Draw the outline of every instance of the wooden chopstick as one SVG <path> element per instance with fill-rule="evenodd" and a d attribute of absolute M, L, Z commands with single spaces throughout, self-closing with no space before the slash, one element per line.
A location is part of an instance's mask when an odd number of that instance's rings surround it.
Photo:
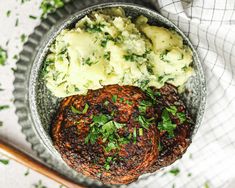
<path fill-rule="evenodd" d="M 0 140 L 0 152 L 4 155 L 26 166 L 31 169 L 40 173 L 48 177 L 65 186 L 69 188 L 85 188 L 84 186 L 80 185 L 77 184 L 66 178 L 57 172 L 51 169 L 33 158 L 11 145 L 5 142 L 1 139 Z"/>

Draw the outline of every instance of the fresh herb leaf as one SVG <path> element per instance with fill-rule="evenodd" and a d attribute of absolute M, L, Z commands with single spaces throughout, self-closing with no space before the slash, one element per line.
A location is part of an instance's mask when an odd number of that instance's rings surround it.
<path fill-rule="evenodd" d="M 26 35 L 24 34 L 23 33 L 20 37 L 22 43 L 24 43 L 26 40 Z"/>
<path fill-rule="evenodd" d="M 90 106 L 86 103 L 83 110 L 81 111 L 77 110 L 74 106 L 71 106 L 71 111 L 76 114 L 83 114 L 87 113 L 87 111 L 89 107 Z"/>
<path fill-rule="evenodd" d="M 4 126 L 3 125 L 3 122 L 1 120 L 0 122 L 0 127 Z"/>
<path fill-rule="evenodd" d="M 112 95 L 112 100 L 115 104 L 117 100 L 117 98 L 119 96 L 116 95 Z"/>
<path fill-rule="evenodd" d="M 176 124 L 173 124 L 171 121 L 168 111 L 165 108 L 162 114 L 162 120 L 158 125 L 158 129 L 161 131 L 167 131 L 167 132 L 171 138 L 172 137 L 174 136 L 174 131 L 176 127 Z"/>
<path fill-rule="evenodd" d="M 84 27 L 85 31 L 93 33 L 97 32 L 101 32 L 102 30 L 103 27 L 104 29 L 105 25 L 100 23 L 92 25 L 90 25 L 86 22 L 84 23 L 85 29 Z"/>
<path fill-rule="evenodd" d="M 86 103 L 84 108 L 82 112 L 82 114 L 88 113 L 87 112 L 89 107 L 90 106 Z"/>
<path fill-rule="evenodd" d="M 138 122 L 140 123 L 141 127 L 146 128 L 144 129 L 148 129 L 150 124 L 151 124 L 154 119 L 154 118 L 147 119 L 143 116 L 139 115 L 138 118 Z"/>
<path fill-rule="evenodd" d="M 4 50 L 1 46 L 0 49 L 0 65 L 5 65 L 5 63 L 7 59 L 7 54 L 6 50 Z"/>
<path fill-rule="evenodd" d="M 160 141 L 158 144 L 158 150 L 161 151 L 162 151 L 163 147 L 162 149 L 162 146 Z"/>
<path fill-rule="evenodd" d="M 19 24 L 19 19 L 17 18 L 15 22 L 15 26 L 16 28 Z"/>
<path fill-rule="evenodd" d="M 174 174 L 172 175 L 176 176 L 180 173 L 180 169 L 178 168 L 174 168 L 170 170 L 169 173 Z"/>
<path fill-rule="evenodd" d="M 181 57 L 177 60 L 182 60 L 184 58 L 184 54 L 182 53 L 181 52 Z"/>
<path fill-rule="evenodd" d="M 118 145 L 114 142 L 109 142 L 107 146 L 105 147 L 105 151 L 108 152 L 109 152 L 114 149 L 117 149 L 118 147 Z"/>
<path fill-rule="evenodd" d="M 180 119 L 180 123 L 182 123 L 186 121 L 186 117 L 185 113 L 181 112 L 180 112 L 176 114 L 178 115 L 176 116 Z"/>
<path fill-rule="evenodd" d="M 210 188 L 209 185 L 209 183 L 207 182 L 204 183 L 204 188 Z"/>
<path fill-rule="evenodd" d="M 104 58 L 108 60 L 109 62 L 110 60 L 110 56 L 111 52 L 109 51 L 104 53 Z"/>
<path fill-rule="evenodd" d="M 39 180 L 37 184 L 34 184 L 34 188 L 47 188 L 47 187 L 43 185 L 41 180 Z"/>
<path fill-rule="evenodd" d="M 76 114 L 80 114 L 82 113 L 73 106 L 71 106 L 71 111 Z"/>
<path fill-rule="evenodd" d="M 33 20 L 37 19 L 37 17 L 32 15 L 29 15 L 30 20 L 31 19 L 35 19 Z"/>
<path fill-rule="evenodd" d="M 143 100 L 139 103 L 138 108 L 141 114 L 146 114 L 147 108 L 151 106 L 153 104 L 151 102 L 146 100 Z"/>
<path fill-rule="evenodd" d="M 13 59 L 17 60 L 18 59 L 18 55 L 15 54 L 13 57 Z"/>
<path fill-rule="evenodd" d="M 165 59 L 167 55 L 170 51 L 171 50 L 167 50 L 167 49 L 163 51 L 160 55 L 161 56 L 159 56 L 162 61 L 169 63 L 170 61 Z"/>
<path fill-rule="evenodd" d="M 102 114 L 100 115 L 94 116 L 93 118 L 93 122 L 97 124 L 102 125 L 108 122 L 111 118 L 109 116 Z"/>
<path fill-rule="evenodd" d="M 192 176 L 192 173 L 188 173 L 187 176 L 190 177 Z"/>
<path fill-rule="evenodd" d="M 9 107 L 8 105 L 1 105 L 0 107 L 0 111 L 6 109 L 10 108 Z"/>
<path fill-rule="evenodd" d="M 111 157 L 107 157 L 106 160 L 104 167 L 107 171 L 110 169 L 110 163 L 113 161 L 115 161 L 115 158 Z"/>
<path fill-rule="evenodd" d="M 137 138 L 137 134 L 136 127 L 134 127 L 133 133 L 134 145 L 136 142 Z"/>
<path fill-rule="evenodd" d="M 0 163 L 5 164 L 3 165 L 8 165 L 9 164 L 9 160 L 5 159 L 0 159 Z"/>
<path fill-rule="evenodd" d="M 119 98 L 119 101 L 122 102 L 124 101 L 124 98 Z"/>
<path fill-rule="evenodd" d="M 107 38 L 104 39 L 100 41 L 102 42 L 100 43 L 101 47 L 105 48 L 106 47 L 108 42 Z"/>
<path fill-rule="evenodd" d="M 28 176 L 29 174 L 29 169 L 27 169 L 27 170 L 24 174 L 24 176 Z"/>
<path fill-rule="evenodd" d="M 43 0 L 40 5 L 40 9 L 42 10 L 42 17 L 45 18 L 47 14 L 48 14 L 55 11 L 56 9 L 64 6 L 64 1 L 62 0 Z"/>
<path fill-rule="evenodd" d="M 166 110 L 174 115 L 176 115 L 177 111 L 177 110 L 176 106 L 170 106 L 166 108 Z"/>
<path fill-rule="evenodd" d="M 104 103 L 104 104 L 106 107 L 109 103 L 110 102 L 106 100 Z"/>
<path fill-rule="evenodd" d="M 11 11 L 9 9 L 6 13 L 6 15 L 8 18 L 11 14 Z"/>
<path fill-rule="evenodd" d="M 92 61 L 90 57 L 86 59 L 83 61 L 83 64 L 85 64 L 89 66 L 93 65 L 94 64 L 98 63 L 98 61 Z"/>
<path fill-rule="evenodd" d="M 146 87 L 150 81 L 149 79 L 143 79 L 145 80 L 140 80 L 142 81 L 138 82 L 139 87 L 143 89 L 146 88 Z"/>
<path fill-rule="evenodd" d="M 157 91 L 155 91 L 151 88 L 150 87 L 146 89 L 145 92 L 152 100 L 154 103 L 156 101 L 156 97 L 162 96 L 161 95 L 161 93 Z"/>
<path fill-rule="evenodd" d="M 125 103 L 129 105 L 132 105 L 134 103 L 128 100 L 126 100 Z"/>

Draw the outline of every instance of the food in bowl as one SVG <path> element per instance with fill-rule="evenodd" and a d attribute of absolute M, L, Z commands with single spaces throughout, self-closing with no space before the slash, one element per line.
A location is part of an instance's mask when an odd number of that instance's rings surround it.
<path fill-rule="evenodd" d="M 192 53 L 189 47 L 183 44 L 183 40 L 181 36 L 172 30 L 157 26 L 149 25 L 146 17 L 140 16 L 134 23 L 130 18 L 125 16 L 123 9 L 119 8 L 109 9 L 101 11 L 95 11 L 77 22 L 75 28 L 63 30 L 56 38 L 46 59 L 44 68 L 46 84 L 50 91 L 57 97 L 64 97 L 77 94 L 86 94 L 89 89 L 97 89 L 101 88 L 105 85 L 117 84 L 122 85 L 133 85 L 144 89 L 151 86 L 161 88 L 166 82 L 172 84 L 177 87 L 182 86 L 193 73 L 193 68 L 191 67 L 192 59 Z"/>
<path fill-rule="evenodd" d="M 54 145 L 66 163 L 78 172 L 107 184 L 127 184 L 137 180 L 140 175 L 149 172 L 153 172 L 172 163 L 183 155 L 190 143 L 194 123 L 178 93 L 183 88 L 189 77 L 193 75 L 194 71 L 192 67 L 192 53 L 189 47 L 184 45 L 182 37 L 174 31 L 166 28 L 150 25 L 146 17 L 140 16 L 133 22 L 130 17 L 126 17 L 122 8 L 96 10 L 76 23 L 75 28 L 64 30 L 57 36 L 46 59 L 43 69 L 45 84 L 54 96 L 62 98 L 61 102 L 51 126 L 51 134 Z"/>

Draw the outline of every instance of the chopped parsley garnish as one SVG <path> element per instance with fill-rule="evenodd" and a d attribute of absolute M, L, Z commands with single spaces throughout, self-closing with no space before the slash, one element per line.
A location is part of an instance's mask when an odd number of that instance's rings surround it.
<path fill-rule="evenodd" d="M 180 169 L 178 168 L 174 168 L 170 170 L 169 173 L 174 174 L 172 175 L 176 176 L 180 173 Z"/>
<path fill-rule="evenodd" d="M 107 157 L 105 163 L 104 168 L 108 171 L 110 168 L 110 163 L 113 161 L 115 161 L 115 158 L 111 157 Z"/>
<path fill-rule="evenodd" d="M 131 54 L 127 54 L 129 55 L 124 55 L 123 58 L 127 61 L 129 61 L 134 62 L 139 60 L 139 58 L 143 58 L 143 55 Z"/>
<path fill-rule="evenodd" d="M 18 59 L 18 55 L 16 53 L 13 57 L 13 59 L 17 60 Z"/>
<path fill-rule="evenodd" d="M 181 52 L 181 57 L 177 60 L 182 60 L 184 58 L 184 54 L 182 53 Z"/>
<path fill-rule="evenodd" d="M 104 103 L 104 104 L 106 107 L 109 103 L 110 102 L 106 100 Z"/>
<path fill-rule="evenodd" d="M 143 100 L 139 103 L 138 108 L 141 114 L 146 114 L 147 108 L 151 106 L 153 104 L 151 102 L 146 100 Z"/>
<path fill-rule="evenodd" d="M 11 11 L 9 9 L 6 13 L 6 15 L 8 18 L 11 14 Z"/>
<path fill-rule="evenodd" d="M 4 50 L 1 46 L 0 49 L 0 65 L 5 65 L 5 63 L 7 58 L 7 54 L 6 50 Z"/>
<path fill-rule="evenodd" d="M 166 50 L 163 51 L 160 55 L 161 56 L 159 56 L 162 61 L 170 63 L 168 62 L 170 61 L 165 59 L 165 58 L 170 51 L 166 49 Z"/>
<path fill-rule="evenodd" d="M 124 101 L 124 98 L 119 98 L 119 101 L 122 102 Z"/>
<path fill-rule="evenodd" d="M 90 66 L 94 64 L 98 63 L 98 61 L 92 61 L 90 57 L 86 59 L 82 62 L 85 64 L 89 65 Z"/>
<path fill-rule="evenodd" d="M 94 123 L 90 124 L 90 129 L 88 134 L 86 138 L 85 139 L 85 143 L 89 143 L 94 144 L 98 138 L 101 138 L 103 142 L 107 142 L 106 148 L 105 146 L 104 148 L 105 152 L 109 152 L 112 150 L 121 148 L 120 147 L 120 145 L 129 143 L 130 140 L 127 138 L 119 136 L 117 131 L 125 126 L 125 124 L 119 123 L 115 121 L 113 121 L 111 116 L 103 114 L 99 115 L 97 115 L 93 117 L 93 122 Z"/>
<path fill-rule="evenodd" d="M 170 118 L 169 112 L 165 109 L 164 108 L 162 115 L 162 120 L 158 125 L 158 129 L 161 131 L 167 131 L 167 132 L 171 138 L 172 137 L 174 136 L 174 131 L 176 127 L 176 124 L 172 123 L 172 122 Z"/>
<path fill-rule="evenodd" d="M 154 119 L 154 118 L 147 119 L 143 116 L 139 115 L 138 118 L 138 122 L 140 123 L 141 127 L 146 128 L 144 129 L 148 129 L 150 124 L 151 124 Z"/>
<path fill-rule="evenodd" d="M 30 20 L 31 19 L 35 19 L 33 20 L 37 19 L 37 17 L 32 15 L 29 15 Z"/>
<path fill-rule="evenodd" d="M 5 164 L 3 165 L 8 165 L 9 164 L 9 160 L 5 159 L 0 159 L 0 163 Z"/>
<path fill-rule="evenodd" d="M 170 106 L 165 109 L 173 115 L 178 117 L 176 118 L 179 118 L 180 122 L 181 123 L 182 123 L 186 120 L 186 116 L 185 113 L 181 112 L 177 112 L 177 110 L 176 106 Z"/>
<path fill-rule="evenodd" d="M 158 144 L 158 150 L 161 151 L 163 149 L 160 141 Z"/>
<path fill-rule="evenodd" d="M 34 188 L 47 188 L 47 187 L 43 185 L 41 180 L 39 180 L 37 184 L 34 184 Z"/>
<path fill-rule="evenodd" d="M 204 183 L 204 188 L 210 188 L 209 185 L 209 183 L 207 182 Z"/>
<path fill-rule="evenodd" d="M 109 40 L 109 38 L 103 38 L 105 39 L 101 40 L 101 44 L 100 42 L 101 47 L 105 48 L 106 47 Z"/>
<path fill-rule="evenodd" d="M 177 111 L 177 110 L 176 106 L 170 106 L 166 108 L 167 111 L 173 113 L 171 114 L 176 115 Z"/>
<path fill-rule="evenodd" d="M 161 93 L 153 90 L 151 88 L 147 88 L 145 91 L 145 92 L 152 100 L 154 103 L 156 101 L 156 97 L 159 96 L 161 96 Z"/>
<path fill-rule="evenodd" d="M 117 100 L 117 98 L 119 96 L 116 95 L 112 95 L 112 100 L 115 104 Z"/>
<path fill-rule="evenodd" d="M 111 52 L 109 51 L 104 53 L 104 58 L 108 60 L 109 62 L 110 60 L 110 56 Z"/>
<path fill-rule="evenodd" d="M 23 33 L 20 37 L 22 43 L 24 43 L 26 40 L 26 35 L 24 34 Z"/>
<path fill-rule="evenodd" d="M 98 23 L 93 25 L 89 25 L 86 21 L 84 24 L 85 28 L 84 29 L 88 32 L 94 33 L 96 32 L 100 32 L 103 30 L 100 28 L 104 28 L 106 26 L 104 24 Z"/>
<path fill-rule="evenodd" d="M 192 173 L 188 173 L 187 176 L 190 177 L 192 176 Z"/>
<path fill-rule="evenodd" d="M 43 0 L 40 5 L 40 9 L 42 10 L 42 17 L 44 17 L 45 18 L 47 14 L 53 12 L 58 8 L 64 6 L 64 1 L 62 0 Z"/>
<path fill-rule="evenodd" d="M 178 118 L 180 119 L 180 123 L 184 123 L 182 122 L 186 121 L 186 117 L 185 113 L 181 112 L 180 112 L 178 113 L 177 114 Z"/>
<path fill-rule="evenodd" d="M 17 18 L 15 23 L 15 27 L 17 27 L 19 24 L 19 19 Z"/>
<path fill-rule="evenodd" d="M 138 83 L 139 87 L 143 89 L 146 88 L 146 87 L 150 81 L 149 79 L 144 79 L 146 80 L 142 80 Z"/>
<path fill-rule="evenodd" d="M 10 108 L 9 107 L 8 105 L 1 105 L 0 107 L 0 111 L 6 109 Z"/>
<path fill-rule="evenodd" d="M 132 105 L 134 103 L 128 100 L 126 100 L 125 103 L 129 105 Z"/>
<path fill-rule="evenodd" d="M 87 113 L 89 107 L 90 106 L 86 103 L 83 110 L 81 111 L 77 110 L 74 106 L 71 106 L 71 111 L 76 114 L 83 114 Z"/>
<path fill-rule="evenodd" d="M 29 174 L 29 169 L 27 169 L 27 170 L 24 174 L 24 176 L 28 176 Z"/>
<path fill-rule="evenodd" d="M 136 143 L 137 137 L 137 131 L 136 127 L 134 127 L 133 132 L 134 144 Z"/>

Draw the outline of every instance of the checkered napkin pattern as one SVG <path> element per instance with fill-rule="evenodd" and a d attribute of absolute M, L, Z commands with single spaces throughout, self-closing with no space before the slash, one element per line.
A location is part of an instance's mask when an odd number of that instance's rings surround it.
<path fill-rule="evenodd" d="M 164 16 L 176 24 L 189 38 L 198 52 L 205 72 L 207 84 L 207 103 L 206 110 L 202 124 L 193 140 L 192 144 L 183 158 L 174 164 L 173 168 L 180 168 L 180 173 L 176 176 L 166 173 L 171 167 L 166 169 L 152 177 L 146 183 L 146 187 L 168 188 L 166 187 L 192 188 L 205 187 L 216 188 L 224 187 L 235 188 L 235 72 L 235 0 L 145 0 L 146 3 L 149 2 Z"/>

